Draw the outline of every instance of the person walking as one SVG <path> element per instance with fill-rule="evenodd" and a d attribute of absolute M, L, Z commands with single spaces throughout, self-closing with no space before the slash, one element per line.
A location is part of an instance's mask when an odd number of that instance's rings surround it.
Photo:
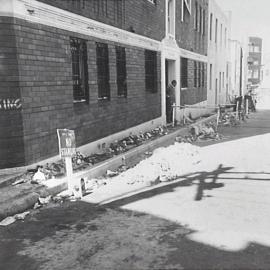
<path fill-rule="evenodd" d="M 167 123 L 172 123 L 173 107 L 174 102 L 175 104 L 175 88 L 177 84 L 176 80 L 172 80 L 169 84 L 166 89 L 166 113 Z"/>

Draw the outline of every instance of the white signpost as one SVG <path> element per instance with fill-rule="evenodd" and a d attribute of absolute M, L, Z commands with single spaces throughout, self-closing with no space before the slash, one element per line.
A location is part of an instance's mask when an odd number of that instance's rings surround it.
<path fill-rule="evenodd" d="M 82 192 L 81 183 L 80 183 L 74 179 L 73 175 L 72 160 L 72 156 L 76 154 L 75 134 L 74 130 L 62 129 L 57 129 L 58 140 L 59 144 L 59 149 L 60 157 L 65 159 L 66 173 L 68 181 L 68 190 L 73 193 L 76 197 L 82 197 Z"/>

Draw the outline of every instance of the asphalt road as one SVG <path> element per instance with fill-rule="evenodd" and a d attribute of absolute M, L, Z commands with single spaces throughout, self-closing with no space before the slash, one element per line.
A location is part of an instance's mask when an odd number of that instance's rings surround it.
<path fill-rule="evenodd" d="M 86 269 L 109 270 L 184 269 L 270 269 L 270 236 L 269 232 L 270 216 L 270 120 L 270 111 L 263 110 L 250 115 L 249 119 L 238 127 L 220 128 L 220 132 L 226 137 L 224 141 L 200 143 L 202 160 L 199 170 L 183 177 L 178 181 L 100 206 L 84 202 L 69 202 L 62 204 L 52 204 L 40 210 L 35 210 L 23 221 L 19 221 L 9 226 L 0 228 L 0 269 L 10 270 L 23 269 L 27 270 L 44 269 Z M 264 101 L 263 109 L 268 108 Z"/>

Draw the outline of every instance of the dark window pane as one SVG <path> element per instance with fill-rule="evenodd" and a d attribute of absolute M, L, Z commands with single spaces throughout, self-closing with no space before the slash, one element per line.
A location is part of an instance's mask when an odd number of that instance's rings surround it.
<path fill-rule="evenodd" d="M 116 46 L 116 56 L 117 74 L 117 82 L 118 92 L 118 96 L 127 97 L 127 91 L 126 72 L 126 57 L 125 48 L 123 47 Z"/>
<path fill-rule="evenodd" d="M 87 48 L 86 43 L 84 40 L 76 38 L 70 38 L 70 42 L 72 61 L 72 68 L 73 90 L 73 97 L 75 101 L 84 101 L 88 100 L 88 76 L 87 55 Z"/>
<path fill-rule="evenodd" d="M 187 88 L 188 86 L 188 59 L 186 58 L 181 58 L 181 87 L 183 88 Z"/>
<path fill-rule="evenodd" d="M 110 89 L 109 78 L 110 80 L 109 73 L 109 68 L 108 49 L 108 45 L 103 43 L 96 43 L 97 64 L 97 68 L 98 92 L 98 98 L 100 99 L 109 100 L 110 98 Z"/>
<path fill-rule="evenodd" d="M 155 51 L 145 50 L 145 83 L 146 91 L 152 92 L 153 93 L 157 92 L 157 54 Z"/>

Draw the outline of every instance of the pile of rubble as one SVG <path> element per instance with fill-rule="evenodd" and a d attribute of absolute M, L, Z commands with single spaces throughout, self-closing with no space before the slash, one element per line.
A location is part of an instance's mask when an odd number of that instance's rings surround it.
<path fill-rule="evenodd" d="M 121 180 L 127 181 L 125 183 L 132 184 L 142 182 L 150 184 L 160 182 L 170 181 L 174 180 L 194 168 L 200 161 L 199 148 L 195 146 L 188 143 L 176 143 L 168 147 L 162 147 L 155 150 L 151 156 L 144 160 L 143 160 L 134 167 L 127 170 L 122 173 L 114 178 L 114 181 Z"/>
<path fill-rule="evenodd" d="M 219 123 L 224 126 L 236 126 L 240 125 L 240 122 L 239 117 L 238 117 L 236 112 L 225 112 L 220 115 Z"/>

